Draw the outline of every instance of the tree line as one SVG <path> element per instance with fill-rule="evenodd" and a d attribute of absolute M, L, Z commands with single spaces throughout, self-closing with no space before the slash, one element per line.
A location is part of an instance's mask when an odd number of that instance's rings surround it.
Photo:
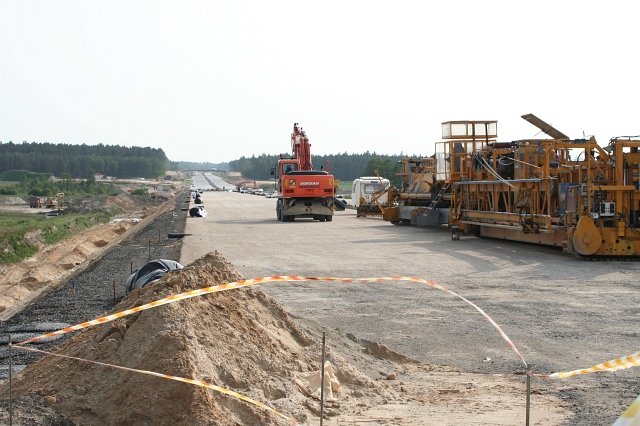
<path fill-rule="evenodd" d="M 174 171 L 193 170 L 209 170 L 228 171 L 228 163 L 222 163 L 200 162 L 178 161 L 170 161 L 170 170 Z"/>
<path fill-rule="evenodd" d="M 358 154 L 347 154 L 317 155 L 312 157 L 314 169 L 330 171 L 336 179 L 343 181 L 351 181 L 362 176 L 375 176 L 375 170 L 378 170 L 379 175 L 390 180 L 397 187 L 402 187 L 402 180 L 395 174 L 400 171 L 399 161 L 407 156 L 402 154 L 396 155 L 386 155 L 367 152 Z M 271 169 L 275 168 L 279 159 L 279 155 L 262 154 L 258 156 L 244 157 L 228 162 L 229 171 L 239 172 L 248 179 L 263 180 L 271 179 Z"/>
<path fill-rule="evenodd" d="M 25 193 L 30 196 L 39 196 L 43 197 L 52 196 L 60 192 L 67 194 L 80 194 L 84 196 L 103 195 L 117 193 L 119 189 L 111 182 L 97 182 L 93 173 L 89 173 L 85 179 L 75 179 L 67 172 L 63 172 L 58 179 L 54 180 L 49 179 L 49 174 L 45 173 L 36 173 L 23 170 L 0 173 L 0 181 L 13 181 L 18 183 L 10 186 L 4 186 L 0 185 L 0 195 L 12 195 L 16 196 Z"/>
<path fill-rule="evenodd" d="M 0 173 L 15 170 L 26 170 L 59 176 L 66 172 L 74 178 L 85 178 L 92 173 L 99 173 L 120 178 L 130 178 L 134 177 L 155 178 L 164 176 L 169 167 L 169 161 L 162 149 L 147 147 L 127 147 L 116 145 L 80 145 L 44 143 L 33 142 L 29 143 L 25 142 L 18 144 L 12 142 L 0 143 Z"/>

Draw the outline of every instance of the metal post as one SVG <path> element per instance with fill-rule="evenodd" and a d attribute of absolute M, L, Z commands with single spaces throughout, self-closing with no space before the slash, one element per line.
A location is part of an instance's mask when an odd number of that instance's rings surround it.
<path fill-rule="evenodd" d="M 9 361 L 8 360 L 9 366 L 9 373 L 8 371 L 9 377 L 9 425 L 12 426 L 13 411 L 12 408 L 12 337 L 9 333 L 8 349 Z"/>
<path fill-rule="evenodd" d="M 527 365 L 526 378 L 526 389 L 527 387 L 526 394 L 526 426 L 530 426 L 530 408 L 531 386 L 531 369 L 529 365 Z"/>

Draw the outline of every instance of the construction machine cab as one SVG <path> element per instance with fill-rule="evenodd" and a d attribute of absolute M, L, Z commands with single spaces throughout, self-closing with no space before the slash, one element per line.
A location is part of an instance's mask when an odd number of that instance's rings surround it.
<path fill-rule="evenodd" d="M 286 165 L 283 172 L 285 175 L 298 170 L 297 164 L 286 164 Z"/>

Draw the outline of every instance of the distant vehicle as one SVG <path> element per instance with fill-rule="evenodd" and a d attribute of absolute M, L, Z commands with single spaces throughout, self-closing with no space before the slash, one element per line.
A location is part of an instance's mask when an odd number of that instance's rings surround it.
<path fill-rule="evenodd" d="M 58 207 L 59 210 L 63 205 L 64 203 L 64 193 L 59 192 L 61 193 L 57 193 L 54 197 L 49 197 L 44 201 L 44 205 L 46 208 L 50 208 L 52 209 Z"/>
<path fill-rule="evenodd" d="M 352 204 L 356 207 L 357 213 L 357 217 L 368 216 L 381 216 L 385 208 L 388 204 L 388 193 L 390 186 L 390 180 L 379 177 L 361 177 L 353 181 L 352 190 Z"/>
<path fill-rule="evenodd" d="M 388 200 L 386 191 L 390 186 L 390 181 L 386 179 L 373 176 L 374 177 L 361 177 L 354 180 L 352 186 L 352 192 L 351 196 L 355 207 L 359 207 L 361 204 L 372 205 L 377 203 L 382 204 L 386 204 Z"/>
<path fill-rule="evenodd" d="M 34 196 L 29 198 L 29 204 L 30 208 L 41 208 L 43 205 L 42 201 L 40 197 L 39 197 Z"/>

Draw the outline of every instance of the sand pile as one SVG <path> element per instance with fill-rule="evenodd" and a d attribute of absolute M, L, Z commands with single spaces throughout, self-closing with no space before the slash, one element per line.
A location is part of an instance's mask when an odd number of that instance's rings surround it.
<path fill-rule="evenodd" d="M 291 320 L 284 310 L 271 298 L 257 289 L 247 288 L 227 291 L 182 301 L 135 314 L 82 332 L 58 351 L 64 355 L 204 381 L 229 389 L 261 402 L 304 424 L 319 422 L 316 413 L 318 404 L 304 386 L 303 375 L 319 369 L 320 343 Z M 48 407 L 79 425 L 120 425 L 124 424 L 151 425 L 242 425 L 287 424 L 284 420 L 261 408 L 205 388 L 169 380 L 56 357 L 48 356 L 30 366 L 14 378 L 13 397 L 34 395 L 47 402 Z M 182 270 L 168 274 L 161 280 L 131 293 L 113 311 L 120 311 L 178 293 L 243 279 L 235 268 L 216 252 L 204 256 Z M 341 388 L 335 396 L 338 401 L 327 406 L 328 414 L 354 410 L 366 400 L 370 402 L 380 397 L 381 386 L 364 375 L 334 350 L 327 354 Z M 6 386 L 0 395 L 6 399 Z M 358 356 L 369 356 L 361 351 Z"/>

